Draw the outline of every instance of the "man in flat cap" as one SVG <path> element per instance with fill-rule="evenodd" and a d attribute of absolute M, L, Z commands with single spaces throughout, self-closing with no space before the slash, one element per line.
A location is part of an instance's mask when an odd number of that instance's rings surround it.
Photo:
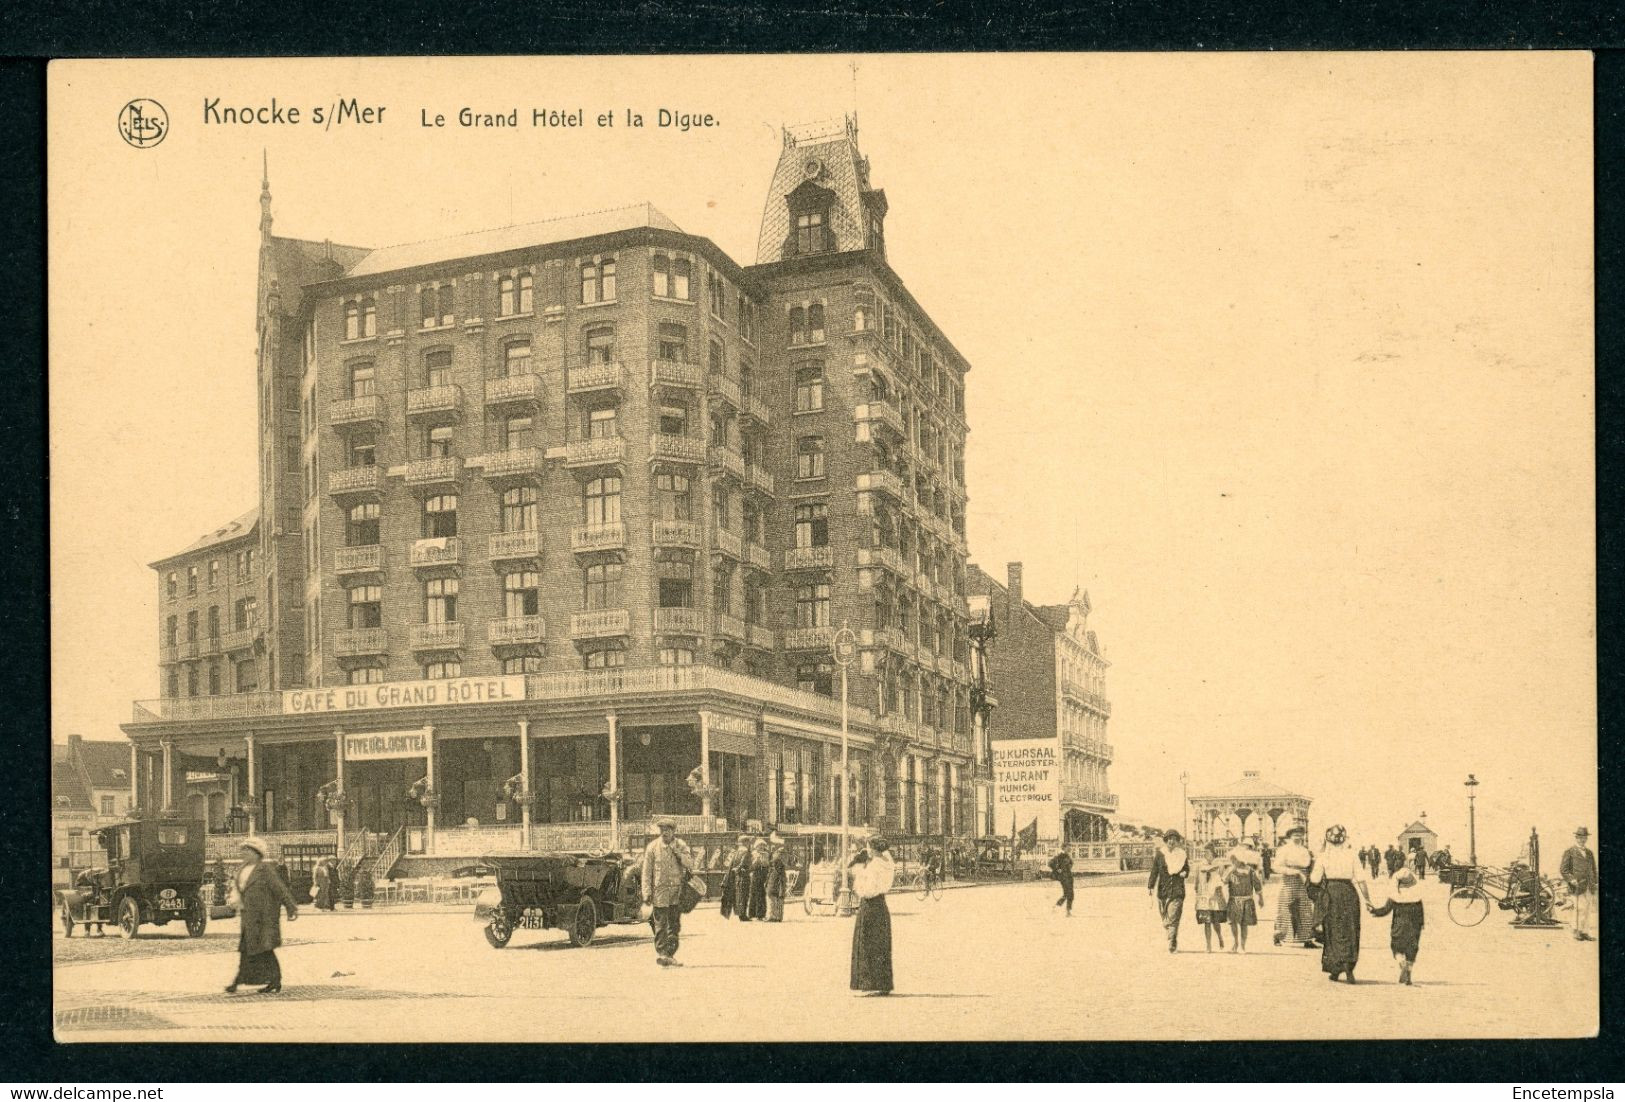
<path fill-rule="evenodd" d="M 681 920 L 681 894 L 693 867 L 692 855 L 687 844 L 676 838 L 676 824 L 672 818 L 661 818 L 657 823 L 660 835 L 648 844 L 642 857 L 641 888 L 644 903 L 651 906 L 650 922 L 653 931 L 658 965 L 665 967 L 679 966 L 674 957 L 678 949 Z"/>
<path fill-rule="evenodd" d="M 1576 940 L 1596 940 L 1590 931 L 1595 914 L 1598 886 L 1598 869 L 1595 855 L 1588 845 L 1589 831 L 1582 825 L 1575 832 L 1573 845 L 1566 850 L 1561 860 L 1560 874 L 1569 887 L 1575 906 L 1575 917 L 1573 935 Z"/>

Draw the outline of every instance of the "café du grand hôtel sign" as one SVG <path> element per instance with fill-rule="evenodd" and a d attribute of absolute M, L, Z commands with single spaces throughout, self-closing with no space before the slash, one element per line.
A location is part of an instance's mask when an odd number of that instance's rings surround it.
<path fill-rule="evenodd" d="M 433 708 L 522 701 L 526 698 L 526 678 L 522 675 L 390 682 L 327 688 L 286 690 L 282 692 L 282 713 L 288 715 L 299 715 L 415 707 Z"/>

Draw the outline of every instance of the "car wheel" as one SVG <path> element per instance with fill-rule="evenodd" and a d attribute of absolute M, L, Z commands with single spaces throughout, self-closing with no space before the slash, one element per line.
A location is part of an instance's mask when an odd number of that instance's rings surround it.
<path fill-rule="evenodd" d="M 509 942 L 513 934 L 513 927 L 501 918 L 497 918 L 484 927 L 484 934 L 489 944 L 494 948 L 504 948 Z"/>
<path fill-rule="evenodd" d="M 574 917 L 569 928 L 569 936 L 572 943 L 580 948 L 591 944 L 595 937 L 597 928 L 597 905 L 591 897 L 583 897 L 576 908 Z"/>
<path fill-rule="evenodd" d="M 208 908 L 204 903 L 201 896 L 193 899 L 193 903 L 186 916 L 185 923 L 188 935 L 194 938 L 204 936 L 208 921 Z"/>
<path fill-rule="evenodd" d="M 118 911 L 118 924 L 121 936 L 128 940 L 136 937 L 139 929 L 141 918 L 139 905 L 135 897 L 126 895 L 121 901 Z"/>
<path fill-rule="evenodd" d="M 63 905 L 60 910 L 60 918 L 63 928 L 65 937 L 72 937 L 74 929 L 74 922 L 67 906 Z"/>

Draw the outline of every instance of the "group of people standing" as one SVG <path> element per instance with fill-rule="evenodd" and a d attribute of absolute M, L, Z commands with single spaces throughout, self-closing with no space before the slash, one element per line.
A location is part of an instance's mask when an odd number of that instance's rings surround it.
<path fill-rule="evenodd" d="M 1415 846 L 1407 853 L 1391 843 L 1386 850 L 1381 850 L 1375 845 L 1367 846 L 1358 851 L 1357 857 L 1361 865 L 1369 869 L 1372 880 L 1382 878 L 1385 869 L 1392 870 L 1399 866 L 1408 867 L 1415 874 L 1418 880 L 1426 879 L 1429 862 L 1428 853 L 1421 846 Z"/>
<path fill-rule="evenodd" d="M 742 921 L 782 922 L 788 881 L 782 841 L 740 834 L 735 852 L 729 858 L 721 889 L 721 914 L 725 919 L 732 915 Z"/>

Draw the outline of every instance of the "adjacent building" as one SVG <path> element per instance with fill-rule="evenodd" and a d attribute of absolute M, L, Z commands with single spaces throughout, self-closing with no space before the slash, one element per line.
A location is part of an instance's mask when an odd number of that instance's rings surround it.
<path fill-rule="evenodd" d="M 677 814 L 691 833 L 770 825 L 795 833 L 838 824 L 843 798 L 852 823 L 902 834 L 970 833 L 974 767 L 967 659 L 964 359 L 889 264 L 883 231 L 888 206 L 849 121 L 786 132 L 766 200 L 756 263 L 742 265 L 647 204 L 379 250 L 274 235 L 269 180 L 262 182 L 258 296 L 259 480 L 257 509 L 159 563 L 162 697 L 137 703 L 131 724 L 143 806 L 203 808 L 215 832 L 256 829 L 286 841 L 345 843 L 360 832 L 450 856 L 506 845 L 594 845 L 626 841 L 658 814 Z M 846 625 L 860 646 L 849 672 L 851 770 L 842 777 L 835 633 Z"/>
<path fill-rule="evenodd" d="M 1009 563 L 1002 584 L 972 563 L 968 573 L 968 593 L 986 598 L 998 637 L 987 650 L 987 680 L 999 699 L 990 725 L 993 740 L 1057 740 L 1060 750 L 1060 842 L 1106 841 L 1118 800 L 1110 790 L 1108 772 L 1114 752 L 1106 731 L 1112 710 L 1105 691 L 1105 675 L 1110 665 L 1087 621 L 1092 608 L 1087 592 L 1076 591 L 1064 605 L 1034 605 L 1024 598 L 1022 563 Z M 1002 827 L 985 808 L 982 814 L 987 833 L 997 833 Z"/>
<path fill-rule="evenodd" d="M 132 809 L 131 748 L 126 741 L 86 740 L 77 734 L 70 735 L 67 743 L 52 743 L 52 852 L 53 886 L 66 886 L 80 870 L 105 864 L 105 858 L 93 832 L 97 829 L 126 818 Z"/>

